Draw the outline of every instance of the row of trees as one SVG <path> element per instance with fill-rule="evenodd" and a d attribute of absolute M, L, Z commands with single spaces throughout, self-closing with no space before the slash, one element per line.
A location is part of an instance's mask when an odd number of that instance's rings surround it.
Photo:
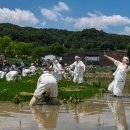
<path fill-rule="evenodd" d="M 21 57 L 26 55 L 30 56 L 37 57 L 43 56 L 47 54 L 54 54 L 60 56 L 64 55 L 65 52 L 74 52 L 78 53 L 85 52 L 88 50 L 110 50 L 115 51 L 119 50 L 128 51 L 129 56 L 130 48 L 130 36 L 113 34 L 106 33 L 102 30 L 99 31 L 93 28 L 91 29 L 86 29 L 82 31 L 71 31 L 55 29 L 42 29 L 27 27 L 22 27 L 10 24 L 0 24 L 0 48 L 0 53 L 4 53 L 5 55 L 14 57 L 15 56 Z"/>
<path fill-rule="evenodd" d="M 38 45 L 40 46 L 35 46 L 34 44 L 30 43 L 21 42 L 13 41 L 10 37 L 6 36 L 2 37 L 0 37 L 0 54 L 6 56 L 4 57 L 13 58 L 21 58 L 26 59 L 24 58 L 32 57 L 32 59 L 36 59 L 44 56 L 48 54 L 53 54 L 61 56 L 64 54 L 64 49 L 59 43 L 55 43 L 49 46 L 43 46 L 45 47 Z"/>

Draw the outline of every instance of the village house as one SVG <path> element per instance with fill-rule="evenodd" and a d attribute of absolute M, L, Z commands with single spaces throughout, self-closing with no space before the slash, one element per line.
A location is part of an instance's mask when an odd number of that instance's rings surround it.
<path fill-rule="evenodd" d="M 104 57 L 104 51 L 86 51 L 85 53 L 77 54 L 80 56 L 82 61 L 87 65 L 93 65 L 108 66 L 113 66 L 113 63 Z M 109 52 L 106 52 L 107 54 L 108 55 L 120 61 L 121 61 L 124 56 L 126 56 L 127 53 L 125 52 L 107 51 Z M 70 64 L 74 62 L 74 56 L 77 55 L 76 53 L 68 53 L 64 55 L 63 59 L 64 63 L 66 63 Z"/>

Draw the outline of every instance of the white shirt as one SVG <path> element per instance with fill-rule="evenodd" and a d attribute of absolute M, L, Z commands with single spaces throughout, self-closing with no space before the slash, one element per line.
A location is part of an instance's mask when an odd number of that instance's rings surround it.
<path fill-rule="evenodd" d="M 37 83 L 37 87 L 34 94 L 36 97 L 40 98 L 43 92 L 50 90 L 50 96 L 53 97 L 57 97 L 58 92 L 57 89 L 57 82 L 53 75 L 48 73 L 46 73 L 42 74 L 39 78 Z"/>
<path fill-rule="evenodd" d="M 59 63 L 55 64 L 53 64 L 53 68 L 55 73 L 60 73 L 58 74 L 62 73 L 62 65 Z"/>
<path fill-rule="evenodd" d="M 31 72 L 35 72 L 36 71 L 36 67 L 32 65 L 29 69 L 30 69 Z"/>
<path fill-rule="evenodd" d="M 14 80 L 15 80 L 18 74 L 18 72 L 16 71 L 11 71 L 6 74 L 6 79 L 7 81 Z"/>
<path fill-rule="evenodd" d="M 79 73 L 82 73 L 85 72 L 85 64 L 81 61 L 80 60 L 77 62 L 76 60 L 73 64 L 70 65 L 70 68 L 74 68 L 74 73 L 78 75 Z M 75 68 L 74 67 L 75 67 Z"/>
<path fill-rule="evenodd" d="M 115 79 L 119 81 L 125 81 L 126 79 L 126 73 L 127 75 L 126 69 L 127 65 L 122 63 L 119 61 L 115 60 L 114 64 L 118 67 L 117 68 L 115 72 L 113 74 Z"/>
<path fill-rule="evenodd" d="M 22 72 L 22 76 L 26 76 L 31 72 L 30 69 L 23 69 Z"/>

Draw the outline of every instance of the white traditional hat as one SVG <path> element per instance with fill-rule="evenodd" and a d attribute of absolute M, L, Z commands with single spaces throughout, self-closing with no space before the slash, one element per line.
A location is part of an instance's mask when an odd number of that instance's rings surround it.
<path fill-rule="evenodd" d="M 80 57 L 76 55 L 75 58 L 76 59 L 80 59 Z"/>
<path fill-rule="evenodd" d="M 48 74 L 50 72 L 48 71 L 43 71 L 44 74 Z"/>
<path fill-rule="evenodd" d="M 125 56 L 122 58 L 128 61 L 129 64 L 129 58 Z"/>

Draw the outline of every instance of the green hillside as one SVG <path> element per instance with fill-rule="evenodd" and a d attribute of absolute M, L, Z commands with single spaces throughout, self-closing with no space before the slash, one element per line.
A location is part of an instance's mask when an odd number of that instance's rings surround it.
<path fill-rule="evenodd" d="M 107 33 L 102 30 L 97 30 L 93 28 L 91 29 L 87 29 L 80 31 L 72 31 L 57 29 L 45 29 L 41 28 L 23 27 L 7 23 L 2 23 L 4 24 L 0 24 L 0 54 L 3 54 L 9 57 L 13 57 L 17 55 L 18 57 L 29 56 L 33 55 L 35 57 L 39 57 L 48 54 L 53 54 L 61 56 L 65 54 L 63 53 L 70 52 L 74 52 L 78 53 L 87 51 L 88 50 L 115 50 L 113 51 L 119 50 L 123 51 L 126 50 L 130 50 L 130 36 L 113 34 Z"/>

